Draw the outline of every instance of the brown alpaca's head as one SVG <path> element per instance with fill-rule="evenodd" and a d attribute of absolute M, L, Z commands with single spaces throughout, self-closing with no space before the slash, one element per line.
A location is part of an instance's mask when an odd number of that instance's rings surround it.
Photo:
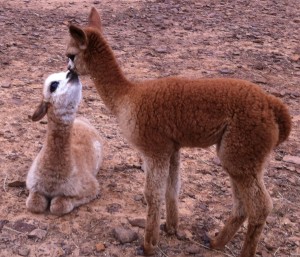
<path fill-rule="evenodd" d="M 88 62 L 94 55 L 93 53 L 99 45 L 100 42 L 95 41 L 96 38 L 102 38 L 101 34 L 102 32 L 101 20 L 97 10 L 93 7 L 89 15 L 88 22 L 88 26 L 84 28 L 74 25 L 69 25 L 70 38 L 69 42 L 67 46 L 66 55 L 69 59 L 68 65 L 68 69 L 74 71 L 80 75 L 86 75 L 90 73 L 89 69 L 87 66 Z M 103 39 L 103 44 L 106 44 L 104 40 Z"/>

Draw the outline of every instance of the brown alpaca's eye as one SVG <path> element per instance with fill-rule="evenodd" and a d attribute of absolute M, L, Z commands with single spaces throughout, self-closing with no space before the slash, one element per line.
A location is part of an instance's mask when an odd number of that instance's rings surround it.
<path fill-rule="evenodd" d="M 75 56 L 76 55 L 68 54 L 67 57 L 73 62 L 74 62 Z"/>

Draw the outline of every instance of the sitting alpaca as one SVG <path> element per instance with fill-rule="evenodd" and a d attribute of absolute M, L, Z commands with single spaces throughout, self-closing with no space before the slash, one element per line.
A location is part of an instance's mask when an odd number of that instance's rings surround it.
<path fill-rule="evenodd" d="M 256 248 L 267 217 L 272 208 L 272 202 L 263 180 L 263 166 L 271 151 L 277 146 L 288 138 L 291 128 L 291 120 L 287 107 L 277 98 L 264 92 L 261 88 L 248 81 L 224 78 L 214 79 L 200 79 L 194 80 L 175 77 L 157 79 L 133 83 L 126 78 L 117 63 L 111 48 L 103 36 L 100 17 L 93 7 L 89 17 L 89 23 L 86 28 L 70 25 L 69 29 L 71 37 L 67 49 L 67 55 L 70 59 L 69 68 L 81 75 L 90 75 L 104 103 L 117 118 L 124 136 L 143 154 L 146 172 L 145 196 L 148 206 L 144 242 L 143 246 L 145 255 L 154 254 L 159 238 L 160 211 L 163 200 L 166 199 L 166 231 L 171 234 L 175 234 L 178 226 L 178 206 L 180 147 L 207 147 L 213 145 L 217 145 L 217 152 L 223 167 L 229 175 L 232 186 L 234 203 L 232 212 L 224 227 L 216 237 L 210 239 L 210 247 L 220 249 L 224 248 L 248 217 L 248 224 L 244 244 L 239 256 L 246 257 L 255 257 Z"/>
<path fill-rule="evenodd" d="M 50 212 L 59 215 L 65 214 L 70 212 L 76 207 L 95 199 L 99 191 L 99 187 L 96 175 L 102 163 L 102 140 L 95 129 L 87 120 L 75 117 L 81 98 L 82 86 L 76 73 L 72 72 L 51 74 L 45 81 L 43 93 L 43 100 L 36 110 L 32 117 L 32 121 L 40 121 L 47 113 L 48 121 L 48 127 L 46 140 L 41 150 L 35 159 L 28 173 L 26 183 L 29 193 L 26 203 L 27 209 L 32 212 L 38 213 L 45 212 L 50 203 Z"/>

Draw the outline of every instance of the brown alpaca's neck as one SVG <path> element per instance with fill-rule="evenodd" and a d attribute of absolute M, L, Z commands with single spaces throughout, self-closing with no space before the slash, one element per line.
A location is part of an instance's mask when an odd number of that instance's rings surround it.
<path fill-rule="evenodd" d="M 71 171 L 71 136 L 72 132 L 73 122 L 68 123 L 64 123 L 56 118 L 52 112 L 51 114 L 51 110 L 48 110 L 48 129 L 47 134 L 46 143 L 44 147 L 45 152 L 44 157 L 44 162 L 46 167 L 48 171 L 52 171 L 54 173 L 51 175 L 59 176 L 63 177 L 68 175 Z"/>
<path fill-rule="evenodd" d="M 89 72 L 98 92 L 104 103 L 110 110 L 115 115 L 117 111 L 117 104 L 121 97 L 125 95 L 128 91 L 132 85 L 126 78 L 121 70 L 111 49 L 107 43 L 100 34 L 95 33 L 90 37 L 89 46 L 89 51 L 86 59 L 88 64 L 88 68 Z"/>

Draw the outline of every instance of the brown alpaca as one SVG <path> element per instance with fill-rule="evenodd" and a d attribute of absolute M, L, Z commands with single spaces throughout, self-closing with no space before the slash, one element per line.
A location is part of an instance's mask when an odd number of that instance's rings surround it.
<path fill-rule="evenodd" d="M 94 82 L 98 92 L 105 104 L 117 118 L 122 131 L 127 140 L 142 154 L 146 171 L 146 181 L 144 194 L 148 205 L 144 244 L 144 254 L 149 255 L 154 254 L 159 238 L 160 209 L 165 197 L 166 203 L 166 231 L 171 234 L 175 233 L 178 225 L 179 159 L 179 152 L 181 147 L 206 147 L 217 144 L 217 152 L 223 167 L 230 176 L 233 190 L 234 205 L 232 213 L 221 232 L 214 238 L 209 241 L 212 248 L 222 249 L 235 234 L 244 221 L 248 218 L 248 225 L 246 237 L 240 256 L 245 257 L 254 256 L 259 238 L 265 223 L 266 219 L 272 208 L 272 202 L 263 182 L 263 166 L 265 161 L 273 148 L 287 139 L 291 128 L 291 120 L 287 108 L 279 99 L 267 94 L 257 86 L 250 82 L 234 79 L 206 79 L 192 80 L 174 77 L 134 83 L 127 80 L 118 65 L 111 49 L 102 34 L 100 16 L 93 7 L 90 14 L 88 26 L 84 29 L 70 24 L 69 30 L 71 37 L 66 54 L 70 58 L 69 67 L 82 75 L 89 74 Z"/>

